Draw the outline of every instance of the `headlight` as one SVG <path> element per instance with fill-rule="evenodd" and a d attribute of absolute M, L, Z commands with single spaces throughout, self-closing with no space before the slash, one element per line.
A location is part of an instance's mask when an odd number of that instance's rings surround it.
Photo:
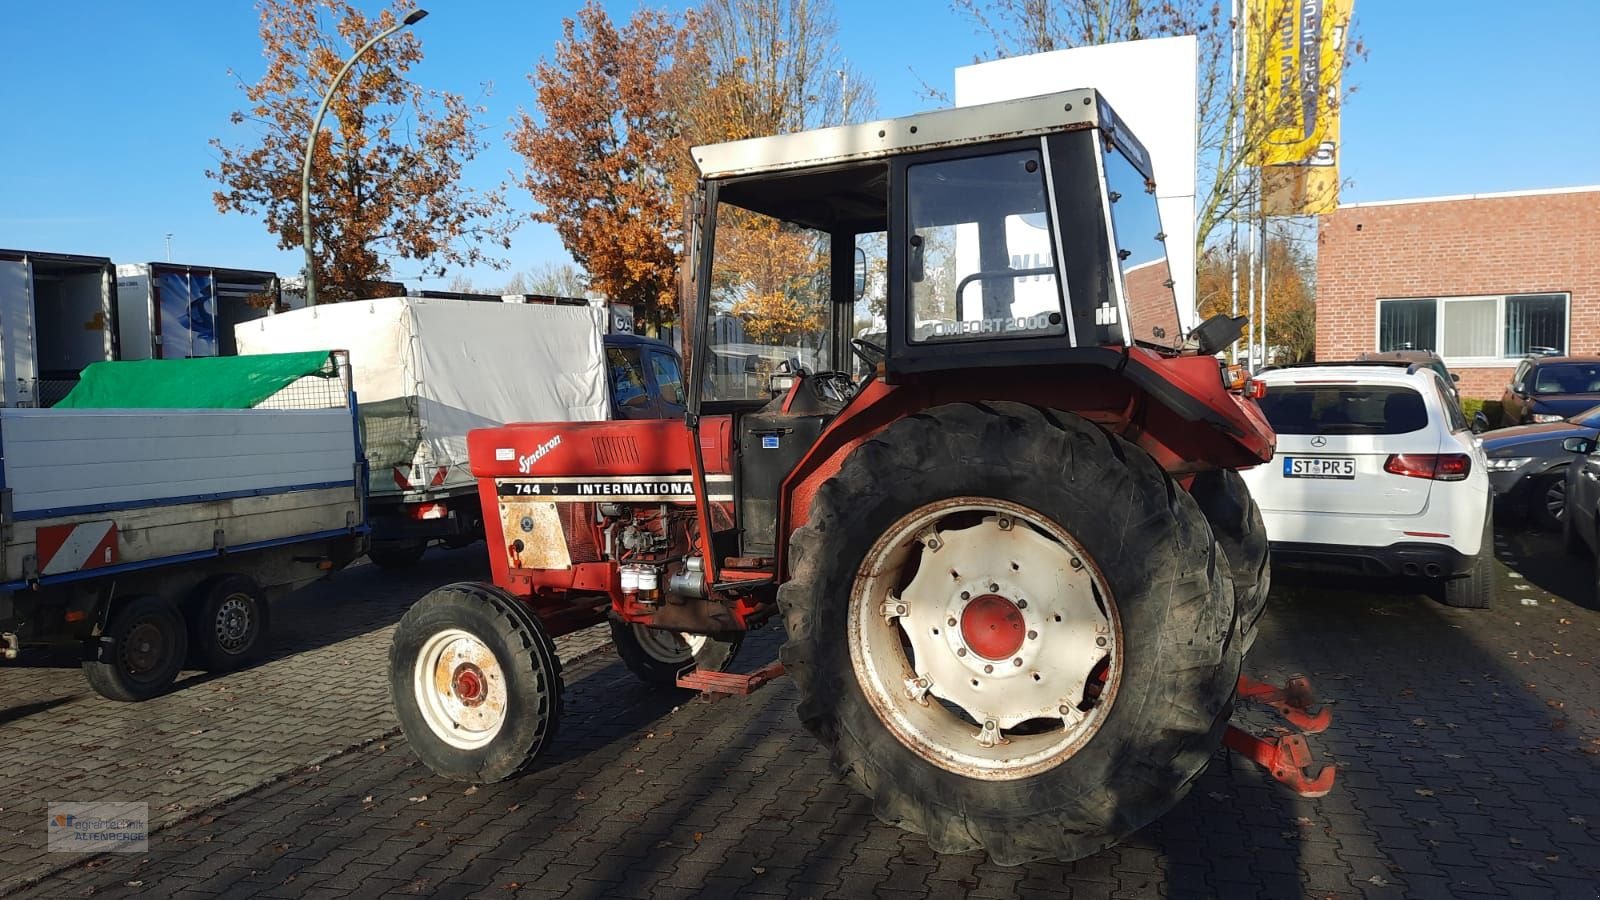
<path fill-rule="evenodd" d="M 1533 457 L 1503 457 L 1501 458 L 1489 458 L 1487 462 L 1487 470 L 1492 471 L 1512 471 L 1520 468 L 1533 460 Z"/>
<path fill-rule="evenodd" d="M 1531 416 L 1532 423 L 1547 423 L 1551 422 L 1562 421 L 1564 417 L 1560 415 L 1552 414 L 1544 414 L 1536 413 Z"/>

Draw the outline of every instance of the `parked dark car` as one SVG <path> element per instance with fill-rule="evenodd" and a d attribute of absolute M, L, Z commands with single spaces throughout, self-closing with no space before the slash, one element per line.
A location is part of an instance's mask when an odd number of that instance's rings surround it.
<path fill-rule="evenodd" d="M 1594 406 L 1569 419 L 1502 429 L 1484 435 L 1482 445 L 1488 458 L 1488 473 L 1498 511 L 1524 515 L 1541 527 L 1551 530 L 1559 529 L 1566 502 L 1567 470 L 1575 455 L 1562 445 L 1569 438 L 1595 439 L 1600 436 L 1600 406 Z"/>
<path fill-rule="evenodd" d="M 1596 592 L 1600 595 L 1600 553 L 1595 552 L 1600 545 L 1600 471 L 1600 452 L 1595 438 L 1573 437 L 1563 441 L 1571 459 L 1566 472 L 1566 506 L 1562 521 L 1563 545 L 1569 554 L 1587 554 L 1596 556 Z"/>
<path fill-rule="evenodd" d="M 1600 355 L 1577 356 L 1534 356 L 1524 359 L 1518 366 L 1502 398 L 1502 426 L 1559 421 L 1579 414 L 1600 403 Z"/>

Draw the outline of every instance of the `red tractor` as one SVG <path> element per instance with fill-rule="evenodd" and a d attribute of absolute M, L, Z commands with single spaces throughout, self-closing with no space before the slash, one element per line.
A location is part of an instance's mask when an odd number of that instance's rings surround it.
<path fill-rule="evenodd" d="M 563 682 L 551 637 L 609 618 L 620 657 L 647 682 L 739 690 L 783 670 L 796 680 L 800 718 L 883 819 L 925 835 L 937 852 L 985 848 L 998 863 L 1089 856 L 1156 818 L 1177 803 L 1224 739 L 1306 794 L 1325 792 L 1332 778 L 1305 779 L 1309 754 L 1298 734 L 1275 743 L 1232 730 L 1227 723 L 1241 688 L 1312 732 L 1327 722 L 1304 715 L 1302 691 L 1275 691 L 1239 678 L 1269 587 L 1263 523 L 1234 469 L 1270 459 L 1275 436 L 1216 353 L 1238 337 L 1242 321 L 1218 316 L 1183 335 L 1167 271 L 1148 154 L 1094 90 L 1078 91 L 695 149 L 702 177 L 683 288 L 689 378 L 684 419 L 510 425 L 472 432 L 468 448 L 483 500 L 494 584 L 453 584 L 424 596 L 399 623 L 390 658 L 394 702 L 409 743 L 436 774 L 483 783 L 507 778 L 532 765 L 556 729 Z M 748 677 L 724 674 L 745 632 L 780 614 L 788 631 L 780 662 Z"/>

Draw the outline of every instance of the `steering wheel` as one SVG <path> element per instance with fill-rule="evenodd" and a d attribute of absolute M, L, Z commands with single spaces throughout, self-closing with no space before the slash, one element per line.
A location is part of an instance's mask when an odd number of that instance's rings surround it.
<path fill-rule="evenodd" d="M 853 390 L 850 373 L 834 371 L 816 372 L 807 380 L 811 383 L 818 398 L 826 402 L 842 404 L 848 402 Z"/>
<path fill-rule="evenodd" d="M 879 345 L 865 339 L 857 338 L 849 342 L 850 351 L 870 368 L 874 368 L 887 357 L 887 351 Z"/>

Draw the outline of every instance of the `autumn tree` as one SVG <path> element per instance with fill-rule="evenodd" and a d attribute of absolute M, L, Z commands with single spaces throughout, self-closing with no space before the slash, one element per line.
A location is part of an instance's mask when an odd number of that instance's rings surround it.
<path fill-rule="evenodd" d="M 540 60 L 532 77 L 539 117 L 520 112 L 509 141 L 526 162 L 523 183 L 542 208 L 533 218 L 554 225 L 569 253 L 589 273 L 589 286 L 610 300 L 633 305 L 642 319 L 659 323 L 671 318 L 682 237 L 682 199 L 673 189 L 673 173 L 688 165 L 689 139 L 681 109 L 705 77 L 705 59 L 695 42 L 692 22 L 642 7 L 619 29 L 597 0 L 589 0 L 574 19 L 566 19 L 553 59 Z"/>
<path fill-rule="evenodd" d="M 532 294 L 546 296 L 577 298 L 586 296 L 589 291 L 588 278 L 580 269 L 570 263 L 560 263 L 547 261 L 525 272 L 516 273 L 501 291 L 505 294 Z"/>
<path fill-rule="evenodd" d="M 423 88 L 406 77 L 423 56 L 419 39 L 408 29 L 387 38 L 362 57 L 333 98 L 313 151 L 310 213 L 319 299 L 329 301 L 359 298 L 362 284 L 388 275 L 392 258 L 421 261 L 424 274 L 442 275 L 452 266 L 501 263 L 484 248 L 507 248 L 514 225 L 500 190 L 477 191 L 462 184 L 462 170 L 486 145 L 473 118 L 483 111 L 456 94 Z M 235 146 L 213 138 L 218 159 L 206 176 L 222 184 L 212 197 L 219 211 L 260 215 L 282 250 L 302 247 L 300 184 L 307 137 L 316 106 L 345 60 L 365 41 L 395 23 L 406 11 L 401 2 L 371 17 L 346 0 L 258 0 L 259 28 L 267 68 L 255 83 L 240 82 L 248 107 L 231 115 L 231 123 L 255 132 Z"/>
<path fill-rule="evenodd" d="M 837 19 L 828 0 L 707 0 L 700 9 L 698 40 L 708 63 L 707 87 L 691 97 L 686 112 L 694 142 L 725 141 L 792 132 L 862 120 L 874 110 L 872 86 L 845 59 L 837 43 Z M 732 299 L 727 309 L 744 321 L 747 335 L 758 342 L 780 344 L 814 336 L 823 326 L 827 292 L 818 289 L 829 277 L 827 247 L 818 234 L 783 225 L 774 219 L 727 210 L 717 232 L 719 293 Z"/>
<path fill-rule="evenodd" d="M 1274 234 L 1265 243 L 1266 331 L 1269 345 L 1277 355 L 1273 362 L 1292 363 L 1310 360 L 1315 349 L 1315 262 L 1292 236 Z M 1197 299 L 1201 319 L 1214 314 L 1231 314 L 1232 308 L 1231 281 L 1237 277 L 1237 296 L 1247 296 L 1252 261 L 1248 252 L 1240 252 L 1237 261 L 1224 245 L 1212 246 L 1200 259 L 1197 276 Z"/>

